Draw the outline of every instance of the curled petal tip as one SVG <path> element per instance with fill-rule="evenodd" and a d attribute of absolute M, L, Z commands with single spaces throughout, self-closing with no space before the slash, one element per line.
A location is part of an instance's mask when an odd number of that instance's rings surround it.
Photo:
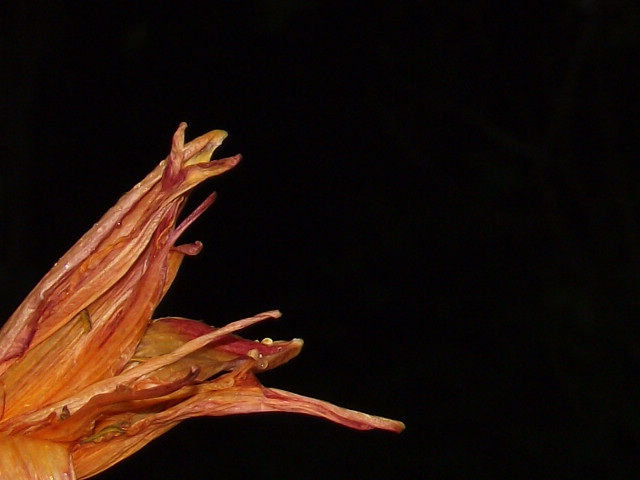
<path fill-rule="evenodd" d="M 191 141 L 185 148 L 185 166 L 186 166 L 209 162 L 213 153 L 223 142 L 228 135 L 226 131 L 220 130 L 213 130 Z"/>

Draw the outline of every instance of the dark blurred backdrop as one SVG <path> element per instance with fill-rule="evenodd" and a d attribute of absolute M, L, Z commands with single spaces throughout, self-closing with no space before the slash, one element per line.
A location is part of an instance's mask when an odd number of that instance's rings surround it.
<path fill-rule="evenodd" d="M 595 472 L 603 478 L 635 478 L 640 432 L 640 322 L 640 175 L 637 109 L 640 7 L 632 0 L 586 0 L 521 3 L 455 0 L 407 3 L 260 0 L 197 2 L 4 2 L 0 20 L 2 159 L 1 239 L 2 319 L 8 316 L 51 265 L 113 202 L 167 155 L 171 135 L 180 121 L 189 122 L 189 139 L 216 127 L 231 132 L 220 155 L 242 153 L 245 160 L 232 172 L 196 190 L 192 205 L 216 188 L 220 200 L 184 237 L 205 242 L 203 253 L 188 261 L 157 315 L 177 314 L 219 325 L 266 309 L 281 308 L 285 318 L 246 331 L 249 337 L 305 338 L 303 353 L 290 364 L 261 376 L 264 383 L 407 422 L 406 433 L 356 432 L 309 417 L 270 415 L 190 420 L 98 478 L 319 478 L 583 478 Z"/>

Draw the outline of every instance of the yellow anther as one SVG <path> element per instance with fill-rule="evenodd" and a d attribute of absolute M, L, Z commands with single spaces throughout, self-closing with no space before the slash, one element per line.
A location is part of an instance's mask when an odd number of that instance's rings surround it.
<path fill-rule="evenodd" d="M 258 350 L 259 349 L 251 349 L 245 354 L 248 356 L 254 359 L 254 360 L 258 360 L 261 356 Z"/>

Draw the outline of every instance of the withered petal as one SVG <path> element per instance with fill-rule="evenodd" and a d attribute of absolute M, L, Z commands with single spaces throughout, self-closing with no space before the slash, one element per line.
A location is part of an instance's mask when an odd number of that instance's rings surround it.
<path fill-rule="evenodd" d="M 0 477 L 4 479 L 55 480 L 73 480 L 77 478 L 71 459 L 69 446 L 51 441 L 21 437 L 0 436 Z"/>
<path fill-rule="evenodd" d="M 250 341 L 233 333 L 260 321 L 281 316 L 276 309 L 217 328 L 192 320 L 176 317 L 160 318 L 151 323 L 152 314 L 174 280 L 185 255 L 196 255 L 203 246 L 198 242 L 176 246 L 177 239 L 216 199 L 212 193 L 177 226 L 177 219 L 191 190 L 206 179 L 226 171 L 240 162 L 240 155 L 212 161 L 211 156 L 227 135 L 218 129 L 184 144 L 185 122 L 174 133 L 169 155 L 150 174 L 125 195 L 54 265 L 0 330 L 0 478 L 59 479 L 88 478 L 128 456 L 181 421 L 191 417 L 266 412 L 293 412 L 321 417 L 352 428 L 403 431 L 404 423 L 355 411 L 312 398 L 262 386 L 254 374 L 283 364 L 301 352 L 302 339 Z"/>
<path fill-rule="evenodd" d="M 0 375 L 28 349 L 43 341 L 106 292 L 126 273 L 147 247 L 154 234 L 171 209 L 175 219 L 186 194 L 198 184 L 208 178 L 222 173 L 236 165 L 240 159 L 239 155 L 219 160 L 209 161 L 211 154 L 226 136 L 226 131 L 212 131 L 184 145 L 184 130 L 187 125 L 182 123 L 174 136 L 171 153 L 149 175 L 126 194 L 63 256 L 36 286 L 0 330 Z"/>

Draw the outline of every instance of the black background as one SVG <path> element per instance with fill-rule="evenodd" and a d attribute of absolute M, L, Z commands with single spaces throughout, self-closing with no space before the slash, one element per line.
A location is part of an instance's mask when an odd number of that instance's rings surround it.
<path fill-rule="evenodd" d="M 303 353 L 289 364 L 262 376 L 262 383 L 407 422 L 405 433 L 357 432 L 312 418 L 269 414 L 188 421 L 98 478 L 349 478 L 581 478 L 594 472 L 611 479 L 633 476 L 640 437 L 639 347 L 640 223 L 636 62 L 640 8 L 632 1 L 566 1 L 497 7 L 485 1 L 386 2 L 266 1 L 160 2 L 5 2 L 0 23 L 2 55 L 2 315 L 5 319 L 51 265 L 123 193 L 167 155 L 171 135 L 181 120 L 189 123 L 188 139 L 218 127 L 231 132 L 219 155 L 242 153 L 245 159 L 235 170 L 196 189 L 191 206 L 215 188 L 220 200 L 184 235 L 184 241 L 203 240 L 206 249 L 196 258 L 188 259 L 157 315 L 174 314 L 221 324 L 268 309 L 281 308 L 284 318 L 244 332 L 248 337 L 305 338 Z"/>

